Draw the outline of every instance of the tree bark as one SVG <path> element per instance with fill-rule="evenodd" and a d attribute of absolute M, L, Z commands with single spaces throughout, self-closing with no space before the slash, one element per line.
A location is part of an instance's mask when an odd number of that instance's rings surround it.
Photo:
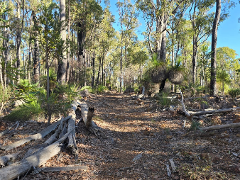
<path fill-rule="evenodd" d="M 92 89 L 95 89 L 95 83 L 94 85 L 95 79 L 95 52 L 94 50 L 92 57 Z"/>
<path fill-rule="evenodd" d="M 70 60 L 70 52 L 71 50 L 70 45 L 69 45 L 67 53 L 67 62 L 66 77 L 66 83 L 69 82 L 70 78 L 70 65 L 71 67 Z M 71 32 L 71 25 L 70 14 L 71 10 L 70 12 L 71 3 L 70 5 L 70 0 L 68 0 L 68 42 L 70 42 Z"/>
<path fill-rule="evenodd" d="M 30 141 L 44 138 L 47 135 L 54 130 L 55 130 L 55 128 L 59 125 L 61 121 L 59 121 L 49 126 L 45 129 L 41 131 L 41 132 L 34 135 L 32 135 L 24 139 L 22 139 L 16 142 L 5 146 L 1 146 L 0 149 L 7 151 L 13 149 L 22 145 Z M 70 116 L 68 116 L 62 121 L 64 121 L 70 118 Z"/>
<path fill-rule="evenodd" d="M 236 110 L 240 110 L 240 107 L 237 107 L 235 108 L 221 109 L 209 111 L 201 111 L 199 112 L 193 113 L 190 115 L 196 116 L 208 114 L 220 113 L 224 113 L 231 112 Z"/>
<path fill-rule="evenodd" d="M 38 35 L 38 22 L 37 20 L 35 11 L 32 11 L 32 16 L 34 24 L 34 45 L 33 62 L 33 78 L 35 83 L 39 82 L 40 71 L 39 70 L 39 62 L 40 64 L 39 57 L 39 52 Z"/>
<path fill-rule="evenodd" d="M 0 157 L 0 166 L 6 166 L 9 161 L 14 161 L 17 157 L 19 153 L 20 152 L 12 154 L 11 154 L 3 156 Z"/>
<path fill-rule="evenodd" d="M 84 166 L 76 164 L 74 165 L 69 165 L 62 167 L 47 167 L 37 168 L 37 171 L 46 172 L 56 172 L 65 171 L 84 170 L 88 170 L 88 166 Z"/>
<path fill-rule="evenodd" d="M 24 24 L 24 2 L 25 4 L 24 0 L 22 0 L 22 2 L 19 1 L 21 0 L 18 0 L 17 3 L 17 19 L 19 20 L 16 34 L 16 57 L 17 61 L 16 62 L 17 72 L 18 70 L 17 75 L 17 84 L 20 80 L 20 48 L 22 36 L 22 32 Z M 22 22 L 21 20 L 20 22 L 21 6 L 20 8 L 21 4 L 23 6 L 22 10 L 23 10 Z M 21 24 L 19 23 L 21 22 Z"/>
<path fill-rule="evenodd" d="M 166 35 L 167 19 L 167 15 L 164 15 L 162 27 L 162 35 L 161 39 L 162 38 L 161 45 L 160 49 L 161 47 L 160 54 L 160 61 L 162 62 L 166 62 L 166 39 L 167 41 Z"/>
<path fill-rule="evenodd" d="M 63 42 L 62 49 L 62 56 L 58 61 L 58 66 L 57 79 L 60 84 L 65 83 L 66 81 L 66 77 L 67 61 L 65 46 L 66 46 L 66 30 L 65 21 L 66 17 L 65 8 L 65 0 L 60 0 L 60 13 L 61 29 L 61 38 Z"/>
<path fill-rule="evenodd" d="M 218 130 L 218 129 L 227 128 L 235 128 L 240 127 L 240 123 L 233 123 L 231 124 L 217 125 L 213 126 L 200 128 L 201 131 Z"/>
<path fill-rule="evenodd" d="M 5 48 L 3 58 L 4 56 L 4 63 L 0 64 L 3 65 L 2 68 L 2 72 L 1 77 L 4 73 L 4 77 L 2 77 L 1 78 L 5 87 L 6 87 L 7 83 L 7 65 L 9 57 L 9 46 L 8 48 L 9 44 L 9 27 L 6 27 L 7 23 L 6 25 L 6 22 L 3 22 L 4 24 L 3 37 L 6 39 L 3 39 L 3 47 Z M 3 14 L 3 19 L 6 20 L 7 20 L 7 18 L 5 14 Z"/>
<path fill-rule="evenodd" d="M 216 9 L 215 18 L 213 24 L 212 33 L 212 37 L 211 54 L 211 73 L 210 90 L 210 95 L 212 95 L 212 96 L 216 95 L 216 52 L 217 38 L 217 34 L 218 24 L 220 19 L 221 7 L 221 0 L 216 0 Z"/>
<path fill-rule="evenodd" d="M 163 14 L 160 14 L 156 16 L 156 31 L 157 35 L 156 40 L 156 48 L 155 52 L 157 53 L 157 58 L 160 62 L 161 60 L 161 51 L 162 39 L 163 23 Z M 160 4 L 160 0 L 157 0 L 157 9 L 159 9 Z M 156 11 L 156 7 L 154 10 Z"/>
<path fill-rule="evenodd" d="M 194 34 L 193 37 L 193 48 L 192 63 L 192 83 L 195 84 L 196 82 L 196 78 L 197 64 L 197 46 L 198 48 L 197 43 L 197 38 Z"/>
<path fill-rule="evenodd" d="M 68 136 L 72 131 L 70 131 L 67 133 L 60 139 L 54 143 L 41 150 L 35 154 L 24 159 L 19 162 L 14 163 L 4 168 L 1 168 L 0 171 L 0 180 L 11 180 L 16 178 L 22 174 L 26 173 L 27 172 L 33 167 L 37 167 L 44 164 L 48 160 L 52 157 L 56 155 L 60 152 L 61 148 L 61 144 Z"/>

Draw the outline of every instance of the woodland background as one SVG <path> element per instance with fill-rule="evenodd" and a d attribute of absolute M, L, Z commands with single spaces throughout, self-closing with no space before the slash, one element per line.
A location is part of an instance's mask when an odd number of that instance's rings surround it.
<path fill-rule="evenodd" d="M 44 112 L 51 120 L 51 114 L 68 108 L 71 101 L 78 95 L 77 90 L 82 88 L 94 92 L 101 92 L 108 89 L 123 92 L 128 88 L 132 91 L 138 92 L 143 85 L 149 95 L 165 89 L 165 93 L 179 89 L 184 93 L 188 92 L 192 95 L 203 93 L 214 95 L 227 93 L 233 96 L 239 95 L 239 77 L 240 65 L 235 50 L 226 47 L 216 48 L 217 38 L 217 26 L 226 19 L 236 2 L 230 1 L 197 0 L 171 1 L 131 1 L 127 0 L 115 2 L 118 9 L 120 30 L 113 29 L 114 16 L 110 11 L 110 1 L 92 0 L 83 0 L 79 1 L 67 0 L 56 1 L 20 0 L 1 1 L 0 20 L 1 25 L 0 44 L 0 79 L 1 85 L 0 90 L 1 114 L 7 114 L 11 105 L 10 100 L 23 99 L 28 102 L 29 116 Z M 145 20 L 146 30 L 143 34 L 145 39 L 139 41 L 137 29 L 140 23 L 138 19 L 140 15 Z M 164 87 L 166 82 L 168 86 Z"/>
<path fill-rule="evenodd" d="M 240 87 L 240 60 L 235 50 L 228 47 L 216 48 L 218 26 L 227 19 L 231 10 L 239 2 L 215 0 L 124 0 L 114 1 L 88 0 L 0 0 L 0 154 L 0 180 L 19 178 L 28 179 L 146 179 L 228 179 L 240 179 L 240 169 Z M 145 39 L 139 38 L 138 28 L 143 20 L 146 31 L 142 33 Z M 110 12 L 110 5 L 116 5 L 117 12 Z M 114 29 L 114 21 L 119 24 L 118 29 Z M 115 19 L 116 14 L 120 17 Z"/>

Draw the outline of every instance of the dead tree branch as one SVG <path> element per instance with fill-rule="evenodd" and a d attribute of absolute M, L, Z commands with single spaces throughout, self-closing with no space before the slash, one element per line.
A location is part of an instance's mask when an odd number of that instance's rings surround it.
<path fill-rule="evenodd" d="M 32 135 L 24 139 L 22 139 L 9 145 L 1 146 L 0 149 L 7 151 L 13 149 L 22 145 L 33 140 L 41 139 L 43 138 L 51 132 L 59 125 L 61 121 L 58 121 L 53 124 L 47 127 L 47 128 L 43 130 L 39 133 Z M 69 116 L 65 118 L 63 119 L 66 120 L 70 118 L 70 116 Z"/>
<path fill-rule="evenodd" d="M 72 133 L 72 132 L 73 129 L 68 132 L 60 139 L 54 143 L 37 152 L 36 154 L 30 156 L 25 159 L 24 159 L 19 162 L 14 163 L 6 167 L 0 169 L 0 180 L 11 180 L 16 178 L 22 174 L 23 174 L 27 172 L 33 167 L 37 167 L 44 164 L 47 160 L 59 153 L 61 149 L 61 143 L 67 138 L 70 133 Z"/>

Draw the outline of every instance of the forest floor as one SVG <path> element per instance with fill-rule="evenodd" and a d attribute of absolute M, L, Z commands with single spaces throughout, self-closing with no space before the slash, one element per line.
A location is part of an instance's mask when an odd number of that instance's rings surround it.
<path fill-rule="evenodd" d="M 153 99 L 147 99 L 139 101 L 132 98 L 130 94 L 122 94 L 110 92 L 100 95 L 92 95 L 87 100 L 88 105 L 95 107 L 95 115 L 92 120 L 103 129 L 104 137 L 97 137 L 84 128 L 82 124 L 79 125 L 76 138 L 78 149 L 78 157 L 75 157 L 64 150 L 56 156 L 47 161 L 44 167 L 56 167 L 77 164 L 87 166 L 88 170 L 83 170 L 52 172 L 41 172 L 37 173 L 33 171 L 21 178 L 27 180 L 79 179 L 120 179 L 124 180 L 131 179 L 155 179 L 159 180 L 164 179 L 215 179 L 240 179 L 240 128 L 215 130 L 202 135 L 196 135 L 195 131 L 189 131 L 191 122 L 187 121 L 185 129 L 183 126 L 183 120 L 187 118 L 171 112 L 163 108 Z M 7 134 L 0 138 L 0 144 L 8 144 L 36 133 L 48 126 L 45 122 L 28 121 L 26 122 L 21 122 L 19 128 L 12 133 Z M 217 114 L 201 121 L 204 126 L 217 119 L 220 124 L 232 123 L 236 117 L 236 112 L 232 112 L 227 114 Z M 25 152 L 30 147 L 44 142 L 49 136 L 42 140 L 32 141 L 25 145 L 10 151 L 6 153 Z M 6 122 L 1 122 L 0 132 L 14 123 Z M 172 171 L 170 160 L 171 158 L 177 168 L 175 172 Z M 0 156 L 7 154 L 0 150 Z M 167 165 L 171 171 L 171 175 L 168 174 Z M 22 158 L 20 153 L 19 158 Z"/>

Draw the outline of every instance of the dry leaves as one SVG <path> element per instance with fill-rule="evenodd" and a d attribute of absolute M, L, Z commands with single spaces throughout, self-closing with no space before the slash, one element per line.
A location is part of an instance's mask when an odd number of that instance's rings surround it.
<path fill-rule="evenodd" d="M 67 171 L 59 172 L 44 172 L 34 173 L 34 171 L 24 177 L 25 180 L 42 179 L 144 179 L 189 179 L 195 177 L 198 179 L 210 178 L 215 179 L 240 179 L 239 175 L 240 159 L 240 128 L 220 130 L 213 134 L 202 137 L 187 135 L 188 129 L 182 128 L 184 117 L 177 114 L 173 116 L 170 112 L 161 110 L 155 102 L 149 99 L 143 100 L 132 100 L 131 95 L 112 93 L 106 93 L 106 94 L 90 96 L 86 99 L 89 106 L 93 106 L 96 111 L 93 120 L 104 130 L 105 138 L 96 136 L 89 133 L 80 122 L 81 129 L 76 138 L 78 149 L 78 157 L 74 157 L 65 150 L 47 162 L 44 167 L 54 167 L 78 164 L 88 166 L 88 170 Z M 4 141 L 13 142 L 17 139 L 22 138 L 35 133 L 46 127 L 45 123 L 28 122 L 26 125 L 21 124 L 22 128 L 15 131 L 13 136 L 10 134 L 4 135 L 0 140 L 1 145 Z M 212 124 L 221 124 L 230 123 L 239 117 L 227 114 L 223 115 L 214 116 L 208 119 L 201 120 L 201 125 Z M 175 173 L 171 172 L 171 177 L 168 177 L 166 165 L 172 157 L 177 168 Z M 20 151 L 24 152 L 32 146 L 37 145 L 41 141 L 35 141 L 11 151 L 13 153 Z M 5 129 L 5 125 L 0 124 L 1 131 Z M 5 155 L 7 152 L 0 152 L 0 155 Z M 6 122 L 7 128 L 12 123 Z M 187 121 L 187 125 L 190 126 L 191 121 Z M 24 153 L 22 153 L 19 158 L 23 157 Z"/>

